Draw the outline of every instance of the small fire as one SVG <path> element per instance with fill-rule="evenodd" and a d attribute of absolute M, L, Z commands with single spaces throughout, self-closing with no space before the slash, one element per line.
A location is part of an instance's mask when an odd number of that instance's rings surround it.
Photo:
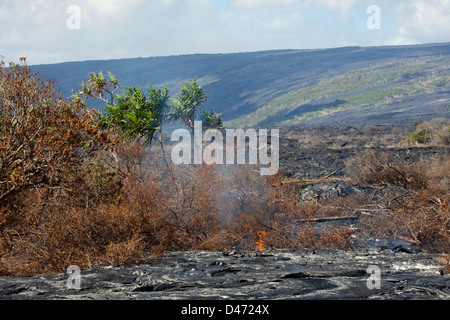
<path fill-rule="evenodd" d="M 260 231 L 262 232 L 258 232 L 258 240 L 255 244 L 257 248 L 259 251 L 263 251 L 267 250 L 266 246 L 265 245 L 264 239 L 266 235 L 266 232 L 264 231 Z"/>

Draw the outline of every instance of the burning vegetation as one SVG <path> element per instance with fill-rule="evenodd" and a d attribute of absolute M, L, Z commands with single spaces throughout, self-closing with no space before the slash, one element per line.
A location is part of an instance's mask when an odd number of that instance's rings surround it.
<path fill-rule="evenodd" d="M 268 250 L 284 248 L 327 248 L 350 249 L 357 237 L 397 236 L 441 253 L 450 253 L 449 170 L 449 157 L 412 164 L 392 160 L 386 155 L 368 153 L 357 156 L 346 166 L 352 169 L 351 177 L 354 183 L 397 186 L 403 191 L 381 208 L 365 195 L 300 201 L 301 188 L 310 181 L 285 177 L 282 172 L 273 176 L 260 176 L 257 166 L 174 166 L 167 161 L 164 143 L 157 131 L 147 130 L 158 143 L 149 147 L 148 137 L 135 136 L 131 126 L 125 130 L 113 125 L 105 127 L 98 121 L 97 113 L 85 108 L 81 100 L 68 101 L 55 90 L 53 82 L 42 79 L 25 65 L 12 64 L 9 68 L 0 67 L 0 275 L 42 274 L 65 271 L 70 264 L 85 269 L 108 265 L 131 265 L 145 262 L 171 251 L 196 250 Z M 366 210 L 361 229 L 324 225 L 320 221 L 347 220 L 349 215 L 368 205 L 374 205 L 374 211 Z M 98 85 L 107 84 L 94 77 Z M 86 93 L 93 92 L 85 85 Z"/>

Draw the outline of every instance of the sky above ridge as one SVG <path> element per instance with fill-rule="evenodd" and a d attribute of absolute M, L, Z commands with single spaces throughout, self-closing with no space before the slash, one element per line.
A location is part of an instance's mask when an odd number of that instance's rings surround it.
<path fill-rule="evenodd" d="M 175 55 L 199 53 L 226 53 L 281 49 L 309 49 L 354 46 L 400 45 L 441 42 L 450 42 L 450 0 L 239 0 L 0 0 L 0 53 L 6 61 L 16 61 L 21 57 L 27 57 L 29 64 L 40 64 L 75 61 Z"/>

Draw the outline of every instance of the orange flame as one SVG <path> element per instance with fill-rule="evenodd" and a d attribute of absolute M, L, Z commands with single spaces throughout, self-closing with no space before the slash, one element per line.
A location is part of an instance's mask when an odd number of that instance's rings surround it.
<path fill-rule="evenodd" d="M 264 239 L 266 235 L 266 232 L 264 231 L 260 232 L 258 232 L 258 240 L 255 244 L 257 248 L 259 251 L 263 251 L 267 250 L 266 246 L 265 245 Z"/>

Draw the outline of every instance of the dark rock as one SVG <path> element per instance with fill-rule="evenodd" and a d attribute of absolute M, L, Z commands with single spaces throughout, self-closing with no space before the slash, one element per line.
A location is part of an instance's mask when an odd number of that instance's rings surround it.
<path fill-rule="evenodd" d="M 217 271 L 212 272 L 211 275 L 214 276 L 222 276 L 226 274 L 235 273 L 239 272 L 241 270 L 232 267 L 228 267 Z"/>
<path fill-rule="evenodd" d="M 303 272 L 295 272 L 297 273 L 293 273 L 282 276 L 281 278 L 286 279 L 295 279 L 302 278 L 311 277 L 311 275 L 307 273 Z"/>
<path fill-rule="evenodd" d="M 324 200 L 335 197 L 339 196 L 344 197 L 348 196 L 352 194 L 358 194 L 362 192 L 364 188 L 360 187 L 360 188 L 356 187 L 344 182 L 338 181 L 339 182 L 334 182 L 314 184 L 307 185 L 300 189 L 299 194 L 299 200 L 306 201 L 310 201 L 314 199 L 319 199 Z"/>
<path fill-rule="evenodd" d="M 162 284 L 146 285 L 144 285 L 136 288 L 131 291 L 135 292 L 155 292 L 168 290 L 178 287 L 175 285 L 168 284 L 164 283 L 160 283 Z"/>
<path fill-rule="evenodd" d="M 67 274 L 30 277 L 0 278 L 0 299 L 42 300 L 69 299 L 127 300 L 144 299 L 158 300 L 237 299 L 257 299 L 262 300 L 285 299 L 450 299 L 450 275 L 441 275 L 440 256 L 425 253 L 415 254 L 379 252 L 375 250 L 360 250 L 346 251 L 317 249 L 313 251 L 309 250 L 274 250 L 263 256 L 259 255 L 254 252 L 236 252 L 226 255 L 220 252 L 176 252 L 168 254 L 164 261 L 139 266 L 124 268 L 107 268 L 83 271 L 81 275 L 81 290 L 72 290 L 67 287 Z M 369 266 L 377 266 L 380 271 L 381 289 L 369 289 L 368 284 L 371 274 L 367 272 Z"/>
<path fill-rule="evenodd" d="M 392 248 L 388 246 L 384 245 L 380 247 L 379 251 L 390 251 L 396 253 L 407 253 L 411 254 L 414 253 L 410 250 L 406 248 L 401 245 L 396 246 Z"/>

